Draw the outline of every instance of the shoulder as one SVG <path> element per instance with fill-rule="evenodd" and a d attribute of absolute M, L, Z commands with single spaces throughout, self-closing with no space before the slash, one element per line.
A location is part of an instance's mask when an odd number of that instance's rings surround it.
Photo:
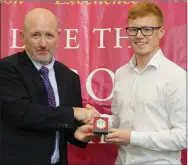
<path fill-rule="evenodd" d="M 66 78 L 74 78 L 78 80 L 80 79 L 78 74 L 76 73 L 67 66 L 64 64 L 58 61 L 55 61 L 55 68 L 59 70 L 57 71 L 60 71 L 66 75 Z"/>
<path fill-rule="evenodd" d="M 129 66 L 127 65 L 129 64 L 126 64 L 120 67 L 116 70 L 116 74 L 121 74 L 126 71 L 128 71 Z"/>
<path fill-rule="evenodd" d="M 172 81 L 180 79 L 180 78 L 185 79 L 186 79 L 186 71 L 181 67 L 169 59 L 167 57 L 163 56 L 163 60 L 161 64 L 161 68 L 160 70 L 162 75 L 166 77 L 169 81 Z"/>
<path fill-rule="evenodd" d="M 18 62 L 19 56 L 20 56 L 24 53 L 22 52 L 19 52 L 12 54 L 0 59 L 0 64 L 10 64 L 11 65 L 12 64 L 13 65 L 17 63 Z"/>
<path fill-rule="evenodd" d="M 187 74 L 185 70 L 172 61 L 165 57 L 164 58 L 160 66 L 159 72 L 158 76 L 160 76 L 160 80 L 166 85 L 164 87 L 167 89 L 172 90 L 170 91 L 176 90 L 178 90 L 177 91 L 181 89 L 183 91 L 185 90 L 186 92 L 186 74 Z"/>
<path fill-rule="evenodd" d="M 117 80 L 121 78 L 119 77 L 124 77 L 125 74 L 126 76 L 126 74 L 129 70 L 129 65 L 127 64 L 124 65 L 118 68 L 115 72 L 115 79 Z"/>
<path fill-rule="evenodd" d="M 18 52 L 13 54 L 12 54 L 6 57 L 0 59 L 0 69 L 3 70 L 9 71 L 13 69 L 14 70 L 18 70 L 16 69 L 20 68 L 20 60 L 24 54 L 23 52 Z"/>

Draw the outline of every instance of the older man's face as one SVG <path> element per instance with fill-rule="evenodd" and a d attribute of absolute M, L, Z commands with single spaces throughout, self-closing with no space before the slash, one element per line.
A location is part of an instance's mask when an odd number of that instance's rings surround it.
<path fill-rule="evenodd" d="M 44 16 L 38 17 L 36 15 L 36 18 L 34 17 L 26 21 L 26 23 L 23 33 L 22 31 L 22 35 L 25 46 L 26 51 L 27 51 L 32 59 L 44 65 L 47 65 L 51 59 L 54 54 L 55 48 L 56 50 L 57 43 L 59 36 L 59 32 L 60 32 L 57 27 L 57 23 L 55 19 L 54 21 L 54 18 L 50 18 L 46 19 Z"/>

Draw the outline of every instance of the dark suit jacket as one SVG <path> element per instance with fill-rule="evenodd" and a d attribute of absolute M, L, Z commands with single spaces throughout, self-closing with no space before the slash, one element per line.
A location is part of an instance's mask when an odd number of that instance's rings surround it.
<path fill-rule="evenodd" d="M 55 74 L 59 93 L 60 106 L 56 108 L 52 108 L 48 107 L 48 99 L 47 92 L 43 83 L 43 81 L 38 71 L 33 64 L 24 51 L 15 54 L 0 60 L 0 100 L 1 104 L 0 119 L 0 165 L 47 165 L 51 164 L 51 157 L 54 151 L 55 135 L 56 130 L 60 130 L 61 135 L 60 141 L 61 159 L 60 165 L 67 165 L 67 142 L 85 148 L 87 144 L 78 141 L 73 137 L 75 129 L 82 124 L 75 120 L 74 117 L 73 107 L 82 107 L 82 101 L 79 76 L 64 65 L 56 61 L 54 65 Z"/>

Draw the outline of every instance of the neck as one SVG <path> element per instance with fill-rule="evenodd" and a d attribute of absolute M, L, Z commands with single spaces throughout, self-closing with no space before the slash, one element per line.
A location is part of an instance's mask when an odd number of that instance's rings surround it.
<path fill-rule="evenodd" d="M 136 65 L 138 70 L 141 71 L 145 68 L 148 63 L 159 49 L 159 46 L 156 50 L 151 53 L 144 55 L 139 54 L 137 53 L 135 54 L 136 60 Z"/>
<path fill-rule="evenodd" d="M 42 65 L 45 66 L 51 63 L 49 62 L 37 61 L 38 62 Z"/>

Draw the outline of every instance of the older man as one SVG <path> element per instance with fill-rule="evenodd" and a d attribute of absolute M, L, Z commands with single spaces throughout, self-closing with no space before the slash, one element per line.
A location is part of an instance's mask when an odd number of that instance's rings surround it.
<path fill-rule="evenodd" d="M 92 116 L 97 115 L 93 113 L 93 111 L 82 107 L 82 100 L 79 76 L 72 71 L 63 64 L 56 61 L 53 56 L 56 48 L 60 33 L 57 20 L 55 15 L 46 9 L 39 8 L 29 11 L 25 17 L 23 27 L 21 34 L 25 46 L 25 50 L 0 60 L 0 89 L 1 111 L 1 124 L 0 134 L 1 138 L 0 145 L 0 165 L 48 165 L 53 164 L 64 165 L 68 165 L 67 156 L 67 142 L 71 143 L 80 147 L 86 147 L 87 142 L 93 138 L 92 129 L 92 125 L 82 125 L 92 119 Z"/>

